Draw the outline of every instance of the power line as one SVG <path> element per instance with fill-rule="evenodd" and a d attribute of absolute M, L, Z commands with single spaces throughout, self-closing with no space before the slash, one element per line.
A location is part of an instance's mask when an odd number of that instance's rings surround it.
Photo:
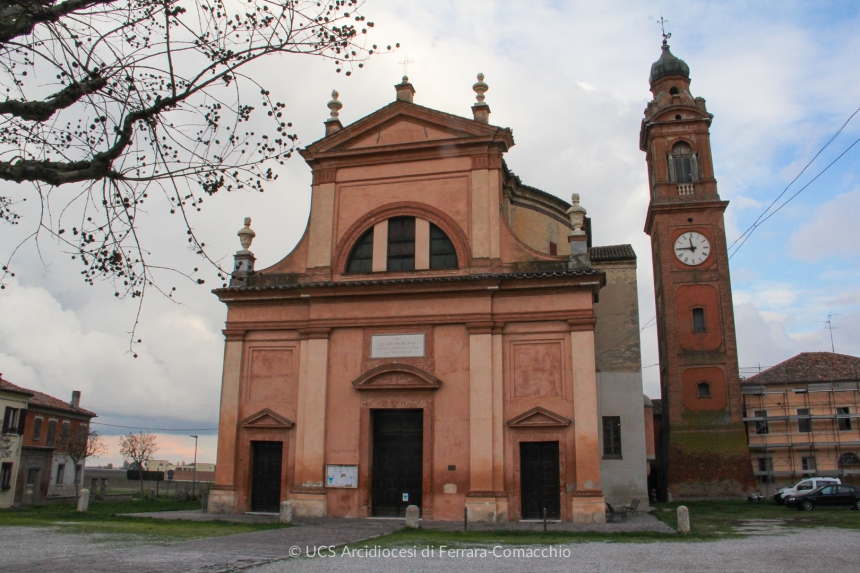
<path fill-rule="evenodd" d="M 846 120 L 824 145 L 803 168 L 797 175 L 768 206 L 758 217 L 727 249 L 729 252 L 740 240 L 740 243 L 729 256 L 729 260 L 740 249 L 756 228 L 765 222 L 785 206 L 832 166 L 837 161 L 855 145 L 860 142 L 860 138 L 853 143 L 826 167 L 821 171 L 810 181 L 772 212 L 769 212 L 773 207 L 785 194 L 788 190 L 802 175 L 820 155 L 835 139 L 844 129 L 847 125 L 860 111 L 860 106 Z"/>

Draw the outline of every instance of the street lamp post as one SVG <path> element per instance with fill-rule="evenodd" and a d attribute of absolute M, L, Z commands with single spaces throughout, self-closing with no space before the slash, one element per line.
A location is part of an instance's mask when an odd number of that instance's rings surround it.
<path fill-rule="evenodd" d="M 199 435 L 191 435 L 189 436 L 195 438 L 195 447 L 193 467 L 192 474 L 192 496 L 196 496 L 196 465 L 197 453 L 198 441 Z"/>

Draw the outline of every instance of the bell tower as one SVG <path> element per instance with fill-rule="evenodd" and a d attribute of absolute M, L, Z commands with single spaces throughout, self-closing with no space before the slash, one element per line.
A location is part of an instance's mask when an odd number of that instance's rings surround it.
<path fill-rule="evenodd" d="M 664 410 L 660 450 L 661 470 L 658 477 L 661 498 L 669 491 L 676 497 L 736 496 L 755 486 L 743 418 L 730 278 L 723 214 L 729 202 L 719 199 L 708 134 L 713 115 L 707 112 L 705 99 L 691 95 L 689 66 L 671 53 L 665 33 L 660 58 L 651 66 L 650 83 L 653 98 L 646 108 L 640 134 L 640 149 L 646 153 L 651 198 L 644 231 L 651 237 L 657 314 L 661 390 Z"/>

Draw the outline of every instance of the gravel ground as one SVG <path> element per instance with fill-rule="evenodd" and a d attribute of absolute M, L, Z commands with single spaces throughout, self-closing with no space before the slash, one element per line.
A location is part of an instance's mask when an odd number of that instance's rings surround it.
<path fill-rule="evenodd" d="M 65 533 L 62 528 L 48 527 L 2 526 L 0 530 L 0 572 L 7 566 L 31 562 L 36 558 L 43 559 L 60 558 L 153 544 L 152 536 L 144 536 L 97 533 Z"/>
<path fill-rule="evenodd" d="M 440 557 L 438 548 L 430 558 L 420 556 L 421 548 L 417 557 L 376 557 L 346 556 L 338 549 L 336 557 L 290 559 L 248 569 L 252 573 L 364 573 L 439 572 L 462 573 L 497 573 L 538 571 L 542 573 L 607 572 L 666 573 L 706 572 L 781 573 L 831 573 L 835 571 L 857 571 L 860 560 L 860 537 L 856 530 L 820 528 L 797 530 L 784 530 L 742 539 L 697 543 L 618 543 L 592 542 L 552 546 L 559 556 L 509 557 L 492 555 L 492 546 L 485 547 L 489 555 L 472 557 L 450 554 Z M 523 551 L 548 550 L 548 546 L 521 546 Z M 500 551 L 515 549 L 507 546 Z"/>

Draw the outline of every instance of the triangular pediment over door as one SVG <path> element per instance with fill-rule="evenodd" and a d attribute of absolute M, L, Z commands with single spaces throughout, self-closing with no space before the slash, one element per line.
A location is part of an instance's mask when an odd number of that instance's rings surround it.
<path fill-rule="evenodd" d="M 535 407 L 507 421 L 507 425 L 512 428 L 534 428 L 557 427 L 566 427 L 571 424 L 571 420 L 541 407 Z"/>
<path fill-rule="evenodd" d="M 289 429 L 295 426 L 294 422 L 276 413 L 268 408 L 266 408 L 256 413 L 249 416 L 239 422 L 240 426 L 247 429 Z"/>

